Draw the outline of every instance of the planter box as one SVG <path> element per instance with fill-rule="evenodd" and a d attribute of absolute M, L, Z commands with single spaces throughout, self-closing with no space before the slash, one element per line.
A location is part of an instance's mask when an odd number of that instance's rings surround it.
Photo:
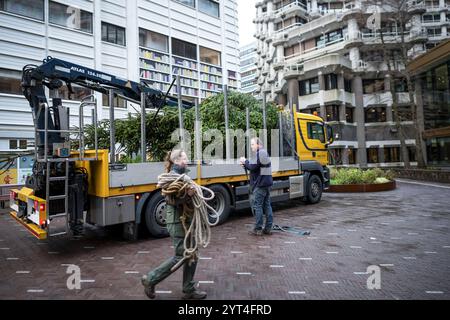
<path fill-rule="evenodd" d="M 341 185 L 331 185 L 329 189 L 325 192 L 348 193 L 372 192 L 377 192 L 394 190 L 396 188 L 396 184 L 395 180 L 387 183 L 377 184 L 363 184 Z"/>

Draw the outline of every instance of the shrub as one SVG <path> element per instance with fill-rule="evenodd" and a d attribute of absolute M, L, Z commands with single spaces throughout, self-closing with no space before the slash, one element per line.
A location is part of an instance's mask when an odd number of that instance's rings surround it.
<path fill-rule="evenodd" d="M 356 168 L 342 168 L 338 169 L 334 169 L 330 172 L 330 176 L 332 180 L 332 184 L 338 185 L 359 184 L 365 184 L 384 183 L 390 181 L 394 179 L 394 175 L 392 171 L 388 171 L 386 172 L 381 169 L 377 168 L 364 170 Z"/>

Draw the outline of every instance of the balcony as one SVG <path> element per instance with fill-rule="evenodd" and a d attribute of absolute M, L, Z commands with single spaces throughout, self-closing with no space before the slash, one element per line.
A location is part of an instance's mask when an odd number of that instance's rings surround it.
<path fill-rule="evenodd" d="M 264 67 L 262 71 L 262 75 L 265 76 L 269 73 L 269 68 L 268 67 Z"/>
<path fill-rule="evenodd" d="M 304 108 L 315 105 L 320 105 L 321 103 L 320 94 L 319 92 L 311 94 L 302 96 L 299 97 L 299 107 L 300 105 L 303 109 Z"/>
<path fill-rule="evenodd" d="M 389 67 L 385 61 L 367 61 L 359 60 L 357 65 L 355 69 L 355 71 L 360 72 L 371 72 L 384 71 L 388 71 Z M 405 68 L 404 64 L 400 61 L 391 61 L 390 64 L 391 69 L 399 71 L 404 70 Z"/>
<path fill-rule="evenodd" d="M 283 89 L 284 84 L 285 86 L 286 81 L 284 80 L 282 80 L 281 83 L 279 82 L 276 83 L 274 87 L 274 92 L 277 93 L 282 93 Z"/>
<path fill-rule="evenodd" d="M 276 70 L 282 69 L 284 67 L 285 59 L 284 57 L 275 57 L 273 63 L 273 68 Z"/>
<path fill-rule="evenodd" d="M 304 68 L 303 63 L 292 63 L 294 64 L 289 64 L 285 66 L 284 71 L 284 78 L 296 77 L 299 75 L 304 74 Z"/>
<path fill-rule="evenodd" d="M 268 83 L 273 83 L 275 82 L 277 78 L 277 74 L 275 73 L 271 74 L 273 73 L 271 73 L 268 79 Z"/>
<path fill-rule="evenodd" d="M 304 24 L 303 24 L 299 22 L 292 24 L 285 27 L 281 29 L 275 31 L 275 35 L 278 36 L 278 35 L 287 33 L 288 31 L 293 29 L 299 27 L 303 26 Z M 284 34 L 283 37 L 285 37 Z"/>
<path fill-rule="evenodd" d="M 346 43 L 346 47 L 354 46 L 358 46 L 362 44 L 363 42 L 362 38 L 362 34 L 359 30 L 358 32 L 352 34 L 348 34 L 348 33 L 344 35 L 344 40 Z"/>
<path fill-rule="evenodd" d="M 263 92 L 270 92 L 272 91 L 272 87 L 269 85 L 267 84 L 263 86 L 262 89 Z"/>
<path fill-rule="evenodd" d="M 427 35 L 424 29 L 415 31 L 414 30 L 402 32 L 398 31 L 390 32 L 382 32 L 384 44 L 395 44 L 403 42 L 401 41 L 408 42 L 412 42 L 423 41 L 427 39 Z M 381 33 L 377 32 L 370 32 L 366 33 L 362 33 L 362 39 L 364 44 L 382 44 L 381 37 Z"/>
<path fill-rule="evenodd" d="M 421 14 L 426 12 L 425 0 L 411 0 L 407 2 L 407 10 L 409 14 Z"/>
<path fill-rule="evenodd" d="M 422 28 L 424 29 L 418 30 L 411 30 L 409 37 L 409 41 L 412 42 L 426 42 L 428 39 L 428 37 L 426 29 Z"/>
<path fill-rule="evenodd" d="M 303 11 L 305 13 L 307 12 L 307 8 L 306 5 L 305 5 L 299 1 L 292 1 L 292 2 L 280 8 L 279 8 L 273 12 L 274 16 L 277 17 L 281 15 L 282 14 L 287 14 L 294 11 L 299 10 Z"/>
<path fill-rule="evenodd" d="M 347 68 L 350 69 L 352 68 L 351 61 L 347 58 L 341 55 L 342 54 L 330 54 L 326 55 L 316 58 L 308 60 L 304 62 L 304 71 L 306 72 L 312 70 L 320 69 L 326 66 L 335 65 L 339 65 Z"/>
<path fill-rule="evenodd" d="M 396 93 L 397 97 L 397 99 L 398 103 L 403 104 L 409 104 L 410 102 L 409 93 L 407 92 L 398 92 L 400 93 Z"/>
<path fill-rule="evenodd" d="M 381 93 L 365 94 L 363 96 L 364 106 L 373 105 L 387 104 L 391 102 L 392 102 L 392 97 L 390 92 L 379 92 Z"/>
<path fill-rule="evenodd" d="M 323 95 L 322 99 L 323 103 L 327 103 L 336 102 L 335 101 L 348 104 L 355 105 L 355 96 L 354 94 L 349 92 L 345 92 L 344 90 L 334 89 L 335 90 L 331 90 L 323 91 Z"/>

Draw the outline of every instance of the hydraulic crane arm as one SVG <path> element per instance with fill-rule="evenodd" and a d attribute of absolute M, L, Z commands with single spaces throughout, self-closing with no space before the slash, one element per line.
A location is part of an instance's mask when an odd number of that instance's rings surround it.
<path fill-rule="evenodd" d="M 145 108 L 156 108 L 158 111 L 163 105 L 178 106 L 178 100 L 148 86 L 145 82 L 138 83 L 96 70 L 55 58 L 49 57 L 39 66 L 31 65 L 27 65 L 23 68 L 22 83 L 22 92 L 29 102 L 32 109 L 36 129 L 41 130 L 45 128 L 45 114 L 43 105 L 48 103 L 44 88 L 47 87 L 51 90 L 57 89 L 64 85 L 68 87 L 70 94 L 72 91 L 72 84 L 76 84 L 104 94 L 108 94 L 110 89 L 119 94 L 134 101 L 141 101 L 141 94 L 144 93 Z M 62 109 L 61 99 L 53 98 L 53 106 L 49 106 L 47 129 L 52 130 L 57 130 L 64 127 L 65 118 L 65 114 Z M 51 153 L 53 144 L 65 141 L 58 132 L 49 134 L 47 143 L 49 152 Z M 43 156 L 44 142 L 43 134 L 42 132 L 37 135 L 37 144 L 39 156 Z M 183 108 L 189 108 L 193 106 L 191 102 L 182 101 Z"/>

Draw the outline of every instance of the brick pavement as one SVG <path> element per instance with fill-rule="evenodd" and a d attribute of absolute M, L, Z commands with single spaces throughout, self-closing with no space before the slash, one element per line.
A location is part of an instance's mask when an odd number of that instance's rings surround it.
<path fill-rule="evenodd" d="M 311 231 L 311 236 L 300 236 L 276 232 L 272 236 L 254 237 L 247 234 L 253 221 L 250 211 L 236 212 L 225 225 L 214 228 L 211 244 L 200 252 L 200 259 L 196 275 L 200 288 L 208 292 L 208 299 L 283 299 L 450 299 L 450 188 L 399 182 L 398 189 L 389 192 L 361 194 L 324 194 L 322 202 L 309 207 L 296 200 L 275 206 L 275 224 L 297 226 Z M 77 240 L 38 241 L 2 211 L 0 215 L 0 299 L 146 299 L 140 281 L 142 275 L 172 254 L 170 239 L 143 238 L 134 243 L 122 241 L 113 231 L 89 227 L 84 238 Z M 179 271 L 157 286 L 157 299 L 179 299 L 181 295 L 181 272 Z M 67 264 L 75 264 L 81 268 L 81 290 L 67 290 Z M 366 272 L 369 265 L 378 265 L 381 269 L 381 290 L 368 290 L 366 284 L 368 276 Z"/>

